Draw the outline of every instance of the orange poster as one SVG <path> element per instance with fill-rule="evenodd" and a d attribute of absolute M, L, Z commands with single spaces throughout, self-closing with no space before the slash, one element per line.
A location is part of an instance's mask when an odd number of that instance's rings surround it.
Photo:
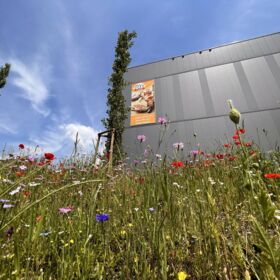
<path fill-rule="evenodd" d="M 148 81 L 136 83 L 132 84 L 131 106 L 131 110 L 130 125 L 133 126 L 143 124 L 148 124 L 156 122 L 155 105 L 155 99 L 154 80 L 148 80 Z"/>

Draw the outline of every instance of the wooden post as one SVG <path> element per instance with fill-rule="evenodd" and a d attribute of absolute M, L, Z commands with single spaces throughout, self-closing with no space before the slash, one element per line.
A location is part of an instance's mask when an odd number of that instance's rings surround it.
<path fill-rule="evenodd" d="M 100 133 L 98 133 L 98 137 L 97 142 L 95 148 L 95 152 L 93 160 L 93 164 L 95 165 L 96 164 L 96 160 L 98 152 L 99 145 L 100 141 L 100 137 L 101 137 Z"/>
<path fill-rule="evenodd" d="M 114 141 L 115 133 L 115 129 L 112 129 L 111 134 L 110 144 L 109 157 L 109 168 L 110 172 L 112 168 L 113 154 L 113 149 Z"/>

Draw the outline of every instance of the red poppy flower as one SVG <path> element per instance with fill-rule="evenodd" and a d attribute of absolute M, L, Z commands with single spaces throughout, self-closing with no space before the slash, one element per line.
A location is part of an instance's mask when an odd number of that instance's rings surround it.
<path fill-rule="evenodd" d="M 244 145 L 247 147 L 251 147 L 252 146 L 252 142 L 246 142 Z"/>
<path fill-rule="evenodd" d="M 17 171 L 16 174 L 17 177 L 21 177 L 24 176 L 24 173 L 20 171 Z"/>
<path fill-rule="evenodd" d="M 230 156 L 229 155 L 228 160 L 231 161 L 235 160 L 235 156 Z"/>
<path fill-rule="evenodd" d="M 50 160 L 54 160 L 55 158 L 54 154 L 50 153 L 46 153 L 44 154 L 45 158 L 45 159 Z"/>
<path fill-rule="evenodd" d="M 238 140 L 239 138 L 240 137 L 236 134 L 232 137 L 234 140 Z"/>
<path fill-rule="evenodd" d="M 38 163 L 38 166 L 44 166 L 45 164 L 45 163 L 41 161 L 41 162 Z"/>
<path fill-rule="evenodd" d="M 245 133 L 245 129 L 241 128 L 242 129 L 238 129 L 235 134 L 244 134 Z"/>
<path fill-rule="evenodd" d="M 223 159 L 224 157 L 224 155 L 222 154 L 218 154 L 215 156 L 219 159 Z"/>
<path fill-rule="evenodd" d="M 21 149 L 24 149 L 25 148 L 24 144 L 20 144 L 17 146 Z"/>
<path fill-rule="evenodd" d="M 225 148 L 229 148 L 230 146 L 230 144 L 226 144 L 228 143 L 224 144 L 224 146 Z"/>
<path fill-rule="evenodd" d="M 280 174 L 274 173 L 267 173 L 269 174 L 265 174 L 264 177 L 267 178 L 271 179 L 272 178 L 280 178 Z"/>
<path fill-rule="evenodd" d="M 173 161 L 171 165 L 171 166 L 176 168 L 183 167 L 184 167 L 184 163 L 181 161 Z"/>
<path fill-rule="evenodd" d="M 30 196 L 31 194 L 32 193 L 28 191 L 24 191 L 23 194 L 24 197 L 26 198 Z"/>
<path fill-rule="evenodd" d="M 143 184 L 144 182 L 144 178 L 142 177 L 141 176 L 138 180 L 139 184 Z"/>
<path fill-rule="evenodd" d="M 42 220 L 44 218 L 40 215 L 36 217 L 36 221 L 38 222 Z"/>
<path fill-rule="evenodd" d="M 239 145 L 237 146 L 241 145 L 241 142 L 240 141 L 235 141 L 235 145 Z"/>
<path fill-rule="evenodd" d="M 212 163 L 212 161 L 210 160 L 204 160 L 204 167 L 207 167 L 211 165 Z"/>

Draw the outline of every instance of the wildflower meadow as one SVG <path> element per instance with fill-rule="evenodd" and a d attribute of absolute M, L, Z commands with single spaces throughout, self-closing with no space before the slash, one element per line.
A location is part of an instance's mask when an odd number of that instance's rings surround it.
<path fill-rule="evenodd" d="M 207 153 L 198 147 L 190 152 L 188 158 L 177 157 L 185 148 L 182 142 L 171 144 L 170 148 L 174 150 L 174 158 L 167 158 L 163 155 L 150 153 L 145 157 L 145 161 L 123 162 L 109 170 L 105 157 L 98 165 L 93 164 L 90 157 L 86 158 L 75 156 L 59 162 L 55 160 L 55 155 L 50 152 L 37 156 L 27 152 L 24 144 L 19 144 L 18 153 L 12 154 L 4 154 L 0 163 L 0 279 L 177 279 L 181 280 L 190 279 L 280 279 L 280 184 L 279 151 L 263 152 L 254 143 L 246 141 L 246 129 L 237 126 L 231 141 L 225 143 L 214 153 Z M 149 144 L 145 135 L 140 135 L 135 139 L 140 145 Z M 159 125 L 168 126 L 167 120 L 162 117 L 159 121 Z M 238 115 L 234 111 L 231 120 L 237 123 Z"/>

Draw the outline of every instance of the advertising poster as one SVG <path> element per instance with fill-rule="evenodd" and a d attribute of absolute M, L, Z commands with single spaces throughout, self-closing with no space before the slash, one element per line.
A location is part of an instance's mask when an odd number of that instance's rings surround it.
<path fill-rule="evenodd" d="M 155 99 L 154 80 L 150 80 L 146 81 L 132 84 L 131 97 L 131 110 L 130 125 L 132 126 L 144 124 L 149 124 L 157 122 L 156 121 L 155 106 Z"/>

